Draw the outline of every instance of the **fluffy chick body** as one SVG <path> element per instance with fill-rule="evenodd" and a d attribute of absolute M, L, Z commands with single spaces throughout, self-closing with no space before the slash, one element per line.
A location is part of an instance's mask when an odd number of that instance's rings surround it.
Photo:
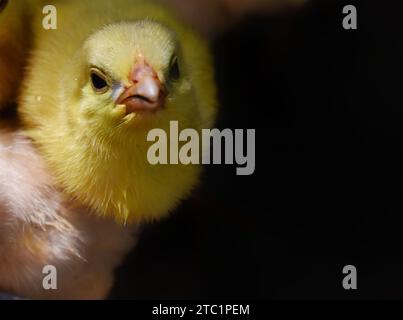
<path fill-rule="evenodd" d="M 76 205 L 54 186 L 53 179 L 31 141 L 20 132 L 13 129 L 1 129 L 0 134 L 0 283 L 0 291 L 13 293 L 21 297 L 40 299 L 102 299 L 106 297 L 113 283 L 113 272 L 135 241 L 135 234 L 131 228 L 118 227 L 113 219 L 102 219 L 90 213 L 88 209 Z M 56 266 L 57 272 L 57 290 L 44 290 L 43 285 L 43 268 L 48 265 Z"/>
<path fill-rule="evenodd" d="M 147 142 L 147 134 L 151 128 L 160 128 L 169 133 L 170 120 L 179 121 L 180 128 L 209 128 L 215 119 L 216 109 L 216 96 L 211 59 L 206 43 L 192 31 L 181 23 L 164 8 L 149 1 L 105 0 L 83 2 L 76 0 L 55 2 L 58 12 L 58 30 L 48 31 L 43 29 L 41 23 L 42 15 L 38 14 L 33 24 L 35 42 L 20 102 L 20 113 L 27 129 L 26 133 L 34 140 L 60 187 L 68 194 L 102 215 L 111 215 L 121 222 L 137 222 L 161 218 L 174 208 L 177 203 L 187 195 L 198 182 L 200 170 L 199 166 L 170 165 L 152 166 L 147 162 L 147 151 L 152 142 Z M 174 51 L 178 54 L 183 77 L 170 86 L 172 94 L 168 95 L 165 109 L 153 114 L 130 114 L 125 116 L 125 108 L 112 102 L 113 90 L 101 96 L 95 95 L 89 82 L 89 69 L 93 64 L 115 75 L 114 79 L 124 82 L 136 57 L 144 56 L 163 82 L 168 75 L 165 69 Z M 39 7 L 35 12 L 40 13 Z"/>

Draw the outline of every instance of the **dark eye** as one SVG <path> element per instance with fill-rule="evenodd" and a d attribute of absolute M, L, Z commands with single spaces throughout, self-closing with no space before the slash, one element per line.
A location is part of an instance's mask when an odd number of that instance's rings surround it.
<path fill-rule="evenodd" d="M 0 0 L 0 12 L 2 12 L 4 10 L 8 3 L 8 0 Z"/>
<path fill-rule="evenodd" d="M 170 65 L 170 67 L 169 76 L 171 80 L 178 80 L 180 77 L 180 70 L 177 56 L 174 56 Z"/>
<path fill-rule="evenodd" d="M 90 72 L 91 82 L 93 88 L 95 92 L 100 94 L 105 92 L 108 91 L 109 87 L 105 74 L 100 71 L 100 70 L 93 68 L 92 68 Z"/>

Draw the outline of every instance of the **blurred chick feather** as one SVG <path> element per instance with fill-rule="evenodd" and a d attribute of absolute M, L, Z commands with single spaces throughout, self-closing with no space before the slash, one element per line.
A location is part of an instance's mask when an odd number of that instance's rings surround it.
<path fill-rule="evenodd" d="M 30 41 L 28 18 L 29 10 L 28 2 L 25 0 L 14 1 L 0 0 L 0 85 L 0 109 L 4 108 L 15 101 L 19 87 L 19 83 L 21 80 Z"/>
<path fill-rule="evenodd" d="M 113 284 L 114 270 L 121 262 L 124 256 L 133 247 L 136 237 L 135 228 L 124 228 L 117 225 L 113 219 L 102 219 L 90 213 L 88 208 L 78 206 L 55 187 L 53 179 L 46 166 L 29 139 L 24 136 L 21 132 L 2 123 L 0 134 L 0 240 L 0 290 L 25 298 L 45 299 L 101 299 L 106 298 Z M 57 290 L 44 290 L 42 283 L 44 277 L 42 270 L 47 264 L 57 267 Z M 104 241 L 107 234 L 109 241 Z"/>
<path fill-rule="evenodd" d="M 280 14 L 285 11 L 292 10 L 297 10 L 308 2 L 308 0 L 185 0 L 159 0 L 165 3 L 169 3 L 181 16 L 188 23 L 195 27 L 206 36 L 214 38 L 241 20 L 251 15 L 263 15 Z"/>
<path fill-rule="evenodd" d="M 147 150 L 151 144 L 147 139 L 147 132 L 156 127 L 169 132 L 170 121 L 178 121 L 180 128 L 194 128 L 198 130 L 211 127 L 216 117 L 216 93 L 211 57 L 206 42 L 186 26 L 181 24 L 166 8 L 148 1 L 104 0 L 83 2 L 78 0 L 64 1 L 54 1 L 60 17 L 57 30 L 51 31 L 44 30 L 41 23 L 42 15 L 38 14 L 33 24 L 35 42 L 22 92 L 19 110 L 25 126 L 27 135 L 32 138 L 59 185 L 67 194 L 104 216 L 110 215 L 120 222 L 140 222 L 161 218 L 173 209 L 198 183 L 200 170 L 199 166 L 171 165 L 151 166 L 147 160 Z M 77 17 L 83 17 L 77 27 Z"/>

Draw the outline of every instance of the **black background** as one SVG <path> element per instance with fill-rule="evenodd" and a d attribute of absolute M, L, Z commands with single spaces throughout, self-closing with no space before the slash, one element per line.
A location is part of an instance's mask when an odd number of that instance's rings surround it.
<path fill-rule="evenodd" d="M 171 299 L 291 299 L 328 298 L 403 298 L 403 215 L 402 191 L 403 109 L 402 93 L 403 57 L 403 6 L 397 1 L 330 1 L 316 0 L 301 12 L 279 17 L 245 17 L 244 21 L 215 41 L 214 49 L 222 112 L 217 128 L 251 128 L 257 130 L 255 175 L 247 177 L 235 176 L 235 166 L 206 166 L 202 187 L 166 221 L 146 227 L 139 244 L 118 272 L 117 283 L 110 298 Z M 343 266 L 354 264 L 358 270 L 358 291 L 345 291 L 342 286 Z M 342 8 L 348 4 L 356 4 L 358 12 L 358 30 L 344 30 Z"/>

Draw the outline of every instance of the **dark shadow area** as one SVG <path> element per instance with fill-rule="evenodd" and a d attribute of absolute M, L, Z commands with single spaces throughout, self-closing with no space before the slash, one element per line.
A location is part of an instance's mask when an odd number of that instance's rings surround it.
<path fill-rule="evenodd" d="M 252 128 L 257 130 L 255 175 L 247 177 L 236 176 L 235 166 L 207 166 L 199 191 L 167 220 L 146 228 L 138 246 L 118 273 L 118 280 L 111 298 L 170 299 L 209 298 L 233 299 L 326 298 L 401 298 L 403 285 L 403 215 L 402 186 L 403 98 L 400 78 L 403 73 L 403 21 L 400 16 L 403 8 L 398 1 L 331 1 L 317 0 L 297 14 L 275 18 L 261 17 L 245 17 L 245 21 L 215 42 L 214 49 L 222 110 L 218 128 Z M 347 4 L 357 4 L 359 30 L 347 31 L 342 28 L 342 7 Z M 358 268 L 358 291 L 344 291 L 342 268 L 350 263 Z"/>

